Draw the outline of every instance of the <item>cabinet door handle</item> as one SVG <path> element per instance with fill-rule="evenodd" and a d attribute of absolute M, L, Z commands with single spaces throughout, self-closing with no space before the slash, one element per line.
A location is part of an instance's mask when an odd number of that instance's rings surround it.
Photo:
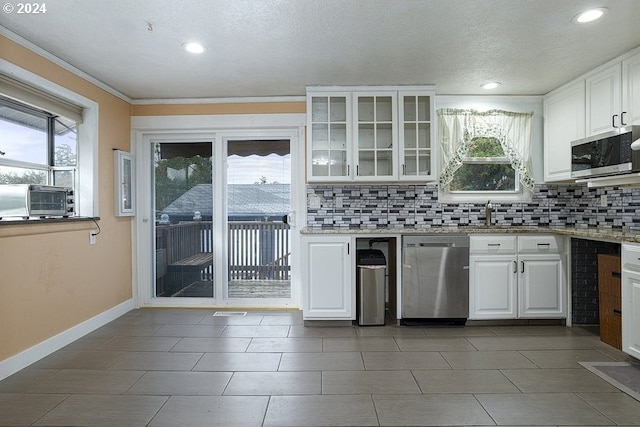
<path fill-rule="evenodd" d="M 403 176 L 406 175 L 406 171 L 405 164 L 403 164 L 402 167 L 402 174 Z"/>
<path fill-rule="evenodd" d="M 615 122 L 615 118 L 619 115 L 615 114 L 612 117 L 612 127 L 615 128 L 616 128 Z"/>
<path fill-rule="evenodd" d="M 550 243 L 537 243 L 538 248 L 539 247 L 543 246 L 550 247 Z"/>
<path fill-rule="evenodd" d="M 624 115 L 628 112 L 624 111 L 623 111 L 620 116 L 620 121 L 622 126 L 626 126 L 627 125 L 624 121 Z"/>
<path fill-rule="evenodd" d="M 521 261 L 521 273 L 524 273 L 525 265 L 524 261 Z"/>
<path fill-rule="evenodd" d="M 359 165 L 356 165 L 356 176 L 359 176 Z"/>
<path fill-rule="evenodd" d="M 498 243 L 488 243 L 487 246 L 492 247 L 498 247 L 502 244 Z"/>
<path fill-rule="evenodd" d="M 350 243 L 347 243 L 347 255 L 351 254 L 350 253 Z"/>
<path fill-rule="evenodd" d="M 615 309 L 613 309 L 613 314 L 617 316 L 621 316 L 621 310 Z"/>
<path fill-rule="evenodd" d="M 514 264 L 514 270 L 513 272 L 514 274 L 517 273 L 517 261 L 514 260 L 513 262 Z"/>
<path fill-rule="evenodd" d="M 350 165 L 347 165 L 347 177 L 351 176 L 350 175 Z"/>

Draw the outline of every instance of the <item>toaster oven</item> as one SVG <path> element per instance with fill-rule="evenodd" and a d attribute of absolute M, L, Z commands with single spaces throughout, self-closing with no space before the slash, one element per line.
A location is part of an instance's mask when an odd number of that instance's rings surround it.
<path fill-rule="evenodd" d="M 54 217 L 68 217 L 74 215 L 74 194 L 71 188 L 55 186 L 28 184 L 4 184 L 0 186 L 0 219 L 5 218 L 20 218 L 27 219 L 33 217 L 43 218 Z"/>

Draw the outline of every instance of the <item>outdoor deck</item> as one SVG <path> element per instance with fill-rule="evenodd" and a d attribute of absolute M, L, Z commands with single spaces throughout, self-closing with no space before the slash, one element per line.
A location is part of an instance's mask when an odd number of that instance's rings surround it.
<path fill-rule="evenodd" d="M 228 262 L 229 298 L 290 298 L 289 226 L 281 222 L 263 221 L 229 221 L 228 226 Z M 212 297 L 214 272 L 213 259 L 214 242 L 211 221 L 191 221 L 178 224 L 156 225 L 156 296 L 197 297 Z"/>
<path fill-rule="evenodd" d="M 228 287 L 228 297 L 232 299 L 237 298 L 290 298 L 291 294 L 291 286 L 289 280 L 274 280 L 268 281 L 253 280 L 249 281 L 230 281 Z M 200 297 L 211 298 L 213 295 L 213 282 L 198 281 L 191 284 L 173 295 L 175 297 Z"/>

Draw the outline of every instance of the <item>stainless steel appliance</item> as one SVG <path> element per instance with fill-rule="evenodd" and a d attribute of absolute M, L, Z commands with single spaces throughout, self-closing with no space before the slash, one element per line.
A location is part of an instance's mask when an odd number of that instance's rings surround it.
<path fill-rule="evenodd" d="M 358 271 L 356 285 L 357 283 L 357 319 L 359 325 L 385 325 L 385 289 L 386 267 L 386 259 L 382 251 L 374 249 L 363 249 L 357 251 L 357 267 Z"/>
<path fill-rule="evenodd" d="M 593 177 L 611 175 L 616 175 L 634 172 L 640 172 L 640 152 L 636 148 L 634 142 L 640 139 L 640 126 L 627 126 L 605 133 L 571 142 L 571 178 Z"/>
<path fill-rule="evenodd" d="M 469 296 L 469 237 L 465 235 L 453 235 L 439 234 L 437 235 L 425 235 L 405 236 L 402 240 L 402 313 L 403 323 L 407 323 L 414 319 L 438 319 L 464 324 L 468 316 Z"/>
<path fill-rule="evenodd" d="M 65 217 L 72 216 L 74 212 L 74 199 L 73 192 L 71 188 L 53 186 L 29 184 L 6 184 L 0 186 L 0 218 L 13 217 L 20 217 L 26 219 L 30 217 Z"/>

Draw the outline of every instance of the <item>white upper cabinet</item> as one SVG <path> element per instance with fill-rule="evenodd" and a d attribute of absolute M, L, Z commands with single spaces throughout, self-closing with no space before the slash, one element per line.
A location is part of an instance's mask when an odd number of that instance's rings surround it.
<path fill-rule="evenodd" d="M 431 121 L 434 116 L 434 91 L 432 86 L 400 87 L 316 87 L 307 89 L 307 178 L 309 182 L 396 182 L 400 180 L 419 181 L 423 182 L 435 179 L 434 152 L 435 129 Z"/>
<path fill-rule="evenodd" d="M 397 175 L 397 125 L 396 113 L 397 109 L 397 97 L 395 92 L 364 92 L 360 93 L 354 93 L 355 151 L 356 170 L 355 179 L 366 181 L 386 181 L 396 179 Z"/>
<path fill-rule="evenodd" d="M 586 78 L 586 85 L 587 131 L 588 135 L 595 135 L 629 125 L 640 125 L 640 52 L 599 72 Z"/>
<path fill-rule="evenodd" d="M 544 110 L 544 182 L 564 181 L 571 180 L 571 141 L 612 131 L 624 126 L 633 125 L 640 125 L 640 48 L 633 53 L 629 53 L 559 89 L 553 91 L 546 95 L 543 102 Z"/>
<path fill-rule="evenodd" d="M 621 121 L 628 125 L 640 125 L 640 52 L 622 62 L 622 114 Z"/>
<path fill-rule="evenodd" d="M 316 181 L 327 181 L 345 179 L 349 177 L 351 172 L 349 166 L 350 158 L 351 134 L 348 127 L 351 121 L 350 94 L 346 93 L 324 93 L 307 96 L 307 119 L 308 138 L 307 169 Z"/>
<path fill-rule="evenodd" d="M 421 179 L 428 180 L 435 179 L 435 155 L 433 155 L 433 146 L 435 142 L 432 138 L 432 113 L 434 109 L 434 96 L 431 92 L 413 93 L 399 92 L 399 151 L 400 164 L 399 179 L 404 180 L 412 180 Z"/>
<path fill-rule="evenodd" d="M 621 64 L 618 63 L 591 76 L 586 79 L 586 105 L 587 133 L 589 136 L 598 134 L 612 130 L 622 125 L 621 84 Z"/>
<path fill-rule="evenodd" d="M 571 171 L 571 142 L 585 137 L 585 81 L 579 81 L 559 91 L 552 93 L 543 100 L 544 119 L 544 181 L 548 182 L 569 180 Z"/>

